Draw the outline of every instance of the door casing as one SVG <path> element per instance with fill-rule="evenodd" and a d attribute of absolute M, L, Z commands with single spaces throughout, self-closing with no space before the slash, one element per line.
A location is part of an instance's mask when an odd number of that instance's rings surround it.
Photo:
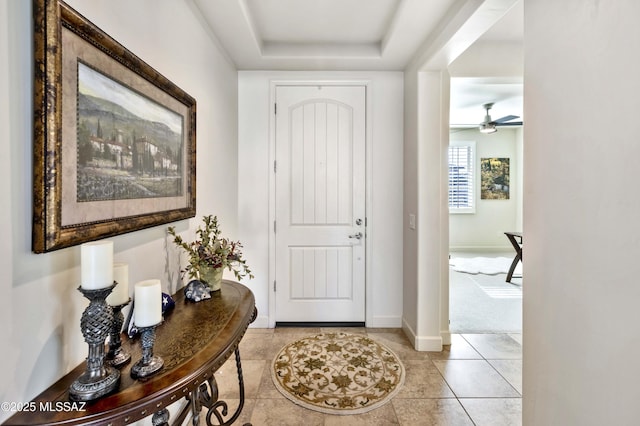
<path fill-rule="evenodd" d="M 371 107 L 372 103 L 371 80 L 314 80 L 272 80 L 270 84 L 269 123 L 269 151 L 268 166 L 270 171 L 269 176 L 269 222 L 270 226 L 269 235 L 269 307 L 268 322 L 270 328 L 274 328 L 276 321 L 276 299 L 274 289 L 276 257 L 275 232 L 273 225 L 276 218 L 275 201 L 275 193 L 276 185 L 274 168 L 276 139 L 276 120 L 275 115 L 276 87 L 281 86 L 360 86 L 365 88 L 366 95 L 365 106 L 365 164 L 366 174 L 365 193 L 366 231 L 368 236 L 365 240 L 365 258 L 370 259 L 372 235 L 376 231 L 372 226 L 374 222 L 371 213 L 372 151 L 371 147 L 372 133 Z M 373 296 L 369 282 L 371 270 L 371 263 L 366 261 L 365 272 L 365 325 L 371 323 L 373 316 Z"/>

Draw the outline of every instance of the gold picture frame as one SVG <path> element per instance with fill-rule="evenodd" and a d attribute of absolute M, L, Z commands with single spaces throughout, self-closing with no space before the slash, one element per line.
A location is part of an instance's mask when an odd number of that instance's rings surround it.
<path fill-rule="evenodd" d="M 47 252 L 94 240 L 134 231 L 196 216 L 196 100 L 61 0 L 34 0 L 34 52 L 33 221 L 32 250 L 37 253 Z"/>

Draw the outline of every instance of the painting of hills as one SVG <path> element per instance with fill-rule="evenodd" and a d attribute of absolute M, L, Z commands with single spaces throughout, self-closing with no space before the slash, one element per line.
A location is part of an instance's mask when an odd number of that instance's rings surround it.
<path fill-rule="evenodd" d="M 78 65 L 77 136 L 77 202 L 181 196 L 183 191 L 184 169 L 183 165 L 184 127 L 182 116 L 79 61 Z"/>

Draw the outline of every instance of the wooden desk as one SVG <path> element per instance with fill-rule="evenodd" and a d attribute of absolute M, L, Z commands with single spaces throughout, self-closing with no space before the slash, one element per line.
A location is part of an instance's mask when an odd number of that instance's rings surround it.
<path fill-rule="evenodd" d="M 204 406 L 209 409 L 207 420 L 215 420 L 220 424 L 231 424 L 239 415 L 244 403 L 244 387 L 238 346 L 249 324 L 254 321 L 257 314 L 253 293 L 246 286 L 230 281 L 223 281 L 221 291 L 214 293 L 212 298 L 198 303 L 185 301 L 182 289 L 173 297 L 177 305 L 157 329 L 154 353 L 164 359 L 164 368 L 146 380 L 133 380 L 130 374 L 130 366 L 142 357 L 139 339 L 130 340 L 123 334 L 123 348 L 132 354 L 132 360 L 121 369 L 121 382 L 118 391 L 85 405 L 85 411 L 65 411 L 47 410 L 57 404 L 70 404 L 68 389 L 72 382 L 86 370 L 84 362 L 43 392 L 32 401 L 36 409 L 32 412 L 20 412 L 8 419 L 5 424 L 16 425 L 74 425 L 85 424 L 120 425 L 128 424 L 153 415 L 153 424 L 167 424 L 169 416 L 166 406 L 185 398 L 190 402 L 175 419 L 175 423 L 181 424 L 190 412 L 197 415 Z M 235 352 L 240 392 L 240 402 L 237 412 L 224 421 L 220 413 L 226 406 L 225 401 L 219 401 L 214 373 L 221 365 Z"/>
<path fill-rule="evenodd" d="M 511 265 L 506 278 L 506 282 L 511 282 L 513 275 L 515 269 L 519 261 L 522 261 L 522 232 L 505 232 L 505 234 L 516 251 L 516 255 Z"/>

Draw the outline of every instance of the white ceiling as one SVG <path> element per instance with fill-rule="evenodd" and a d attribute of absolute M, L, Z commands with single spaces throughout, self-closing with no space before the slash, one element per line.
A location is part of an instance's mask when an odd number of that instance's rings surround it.
<path fill-rule="evenodd" d="M 522 43 L 522 0 L 192 0 L 230 58 L 239 70 L 403 70 L 413 61 L 422 61 L 440 55 L 440 63 L 450 64 L 474 43 Z M 508 114 L 521 115 L 522 85 L 520 80 L 487 75 L 452 79 L 451 123 L 479 123 L 484 115 L 482 103 L 497 102 L 491 114 L 495 118 Z M 502 114 L 503 107 L 510 112 Z"/>
<path fill-rule="evenodd" d="M 359 19 L 362 10 L 360 2 L 352 0 L 331 0 L 308 2 L 296 0 L 246 0 L 247 10 L 254 20 L 258 34 L 263 44 L 279 44 L 285 47 L 291 44 L 348 44 L 356 46 L 365 45 L 379 45 L 387 31 L 400 3 L 400 0 L 370 0 L 367 8 L 366 19 Z M 352 24 L 358 21 L 358 25 Z"/>
<path fill-rule="evenodd" d="M 490 111 L 491 118 L 495 120 L 508 115 L 514 115 L 521 118 L 512 121 L 523 121 L 523 86 L 521 78 L 453 78 L 451 82 L 451 89 L 450 122 L 452 127 L 465 128 L 475 127 L 484 120 L 485 112 L 483 105 L 487 103 L 495 103 Z"/>
<path fill-rule="evenodd" d="M 443 19 L 447 11 L 459 0 L 193 0 L 237 67 L 242 70 L 260 69 L 279 70 L 402 70 L 421 44 Z"/>

